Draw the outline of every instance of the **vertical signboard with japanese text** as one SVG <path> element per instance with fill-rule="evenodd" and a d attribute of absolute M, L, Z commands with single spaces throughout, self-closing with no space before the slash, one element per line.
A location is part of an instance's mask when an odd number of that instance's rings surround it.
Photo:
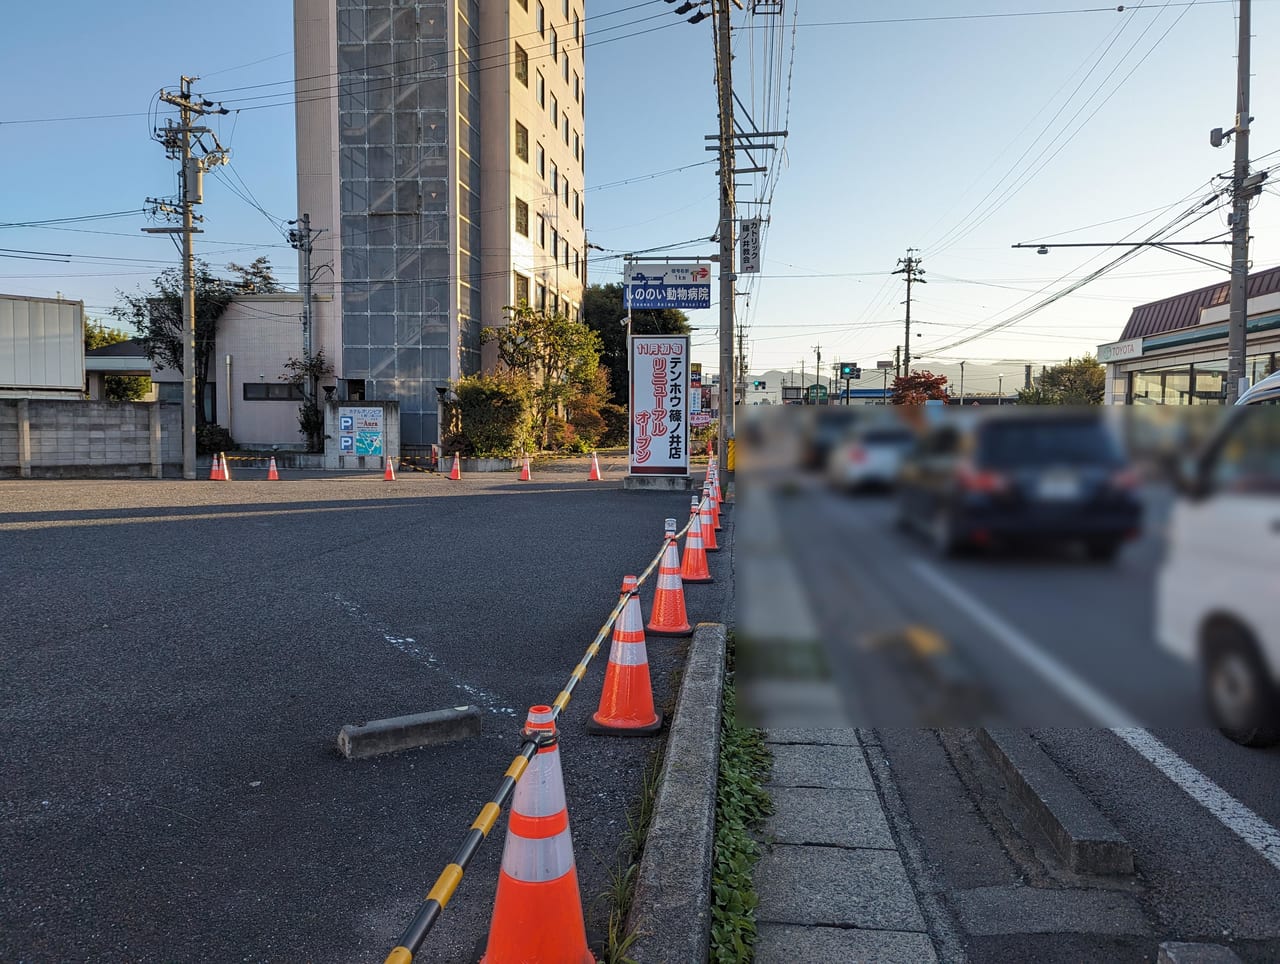
<path fill-rule="evenodd" d="M 759 273 L 760 269 L 761 241 L 761 218 L 742 219 L 740 230 L 740 252 L 739 273 Z"/>
<path fill-rule="evenodd" d="M 689 363 L 690 341 L 689 336 L 631 336 L 630 341 L 630 475 L 689 475 L 689 416 L 688 403 L 690 367 Z"/>
<path fill-rule="evenodd" d="M 338 433 L 339 451 L 340 455 L 379 456 L 384 453 L 384 432 L 383 409 L 379 407 L 355 407 L 343 406 L 338 409 Z"/>

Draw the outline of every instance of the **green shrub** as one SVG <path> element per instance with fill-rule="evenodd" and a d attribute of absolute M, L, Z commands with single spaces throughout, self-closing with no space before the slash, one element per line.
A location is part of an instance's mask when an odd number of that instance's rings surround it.
<path fill-rule="evenodd" d="M 197 427 L 196 433 L 197 451 L 201 454 L 209 454 L 234 450 L 236 445 L 228 429 L 216 424 L 210 423 Z"/>
<path fill-rule="evenodd" d="M 629 412 L 625 406 L 610 403 L 604 406 L 601 413 L 607 426 L 599 443 L 603 447 L 628 446 L 630 441 L 629 426 Z"/>
<path fill-rule="evenodd" d="M 511 374 L 466 376 L 452 386 L 453 400 L 446 405 L 444 443 L 445 451 L 480 457 L 513 457 L 528 449 L 532 440 L 533 413 L 531 387 L 524 377 Z"/>

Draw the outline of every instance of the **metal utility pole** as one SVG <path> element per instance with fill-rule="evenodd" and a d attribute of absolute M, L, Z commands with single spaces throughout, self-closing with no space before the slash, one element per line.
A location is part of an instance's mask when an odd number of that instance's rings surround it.
<path fill-rule="evenodd" d="M 208 168 L 228 161 L 229 153 L 214 139 L 214 148 L 203 145 L 202 135 L 213 133 L 208 128 L 192 126 L 193 118 L 210 114 L 227 114 L 228 110 L 202 98 L 192 98 L 191 86 L 199 77 L 181 76 L 179 92 L 161 91 L 160 100 L 179 108 L 179 125 L 168 120 L 164 129 L 153 132 L 153 136 L 163 144 L 169 157 L 180 161 L 181 208 L 182 228 L 143 228 L 146 233 L 181 233 L 183 238 L 182 261 L 183 290 L 182 329 L 184 390 L 183 395 L 183 478 L 189 480 L 196 479 L 196 433 L 195 292 L 193 234 L 203 232 L 193 224 L 204 219 L 193 212 L 194 205 L 203 203 L 203 175 Z M 172 205 L 153 199 L 148 199 L 156 213 L 176 214 Z M 195 144 L 203 153 L 198 157 L 193 154 L 193 134 Z"/>
<path fill-rule="evenodd" d="M 892 273 L 905 275 L 907 288 L 905 323 L 905 339 L 903 359 L 903 375 L 910 375 L 911 353 L 910 349 L 911 341 L 911 311 L 912 287 L 914 283 L 926 283 L 922 276 L 926 272 L 920 267 L 921 259 L 914 256 L 918 249 L 908 248 L 906 257 L 898 260 L 899 269 Z"/>
<path fill-rule="evenodd" d="M 1232 246 L 1226 404 L 1233 405 L 1245 389 L 1246 361 L 1249 201 L 1252 191 L 1245 183 L 1249 177 L 1250 73 L 1250 58 L 1251 0 L 1240 0 L 1237 87 L 1237 110 L 1234 129 L 1235 145 L 1233 180 Z"/>
<path fill-rule="evenodd" d="M 314 235 L 322 233 L 318 230 L 313 232 L 310 223 L 309 213 L 303 213 L 298 221 L 289 222 L 301 226 L 289 231 L 287 237 L 290 245 L 300 252 L 302 261 L 303 311 L 302 315 L 303 329 L 303 345 L 304 361 L 309 364 L 313 357 L 313 344 L 312 277 L 311 260 Z M 304 390 L 306 401 L 314 402 L 317 394 L 317 376 L 313 373 L 307 377 Z"/>
<path fill-rule="evenodd" d="M 964 385 L 966 360 L 961 360 L 959 364 L 960 366 L 960 405 L 964 407 L 965 401 L 965 394 Z"/>
<path fill-rule="evenodd" d="M 732 77 L 731 21 L 729 0 L 714 0 L 717 69 L 716 76 L 719 110 L 720 209 L 719 243 L 720 311 L 720 360 L 721 382 L 719 387 L 720 419 L 717 451 L 718 461 L 727 483 L 733 478 L 728 458 L 728 440 L 735 435 L 734 389 L 735 375 L 733 353 L 734 345 L 735 275 L 735 140 Z"/>
<path fill-rule="evenodd" d="M 901 368 L 901 346 L 895 346 L 894 357 L 894 363 L 895 377 L 901 377 L 902 373 Z"/>

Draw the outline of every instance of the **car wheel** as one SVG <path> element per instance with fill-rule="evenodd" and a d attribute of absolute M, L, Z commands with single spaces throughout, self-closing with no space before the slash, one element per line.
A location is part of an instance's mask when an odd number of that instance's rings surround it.
<path fill-rule="evenodd" d="M 1103 541 L 1091 541 L 1086 544 L 1085 549 L 1087 557 L 1092 561 L 1108 563 L 1114 561 L 1120 552 L 1121 544 L 1110 540 Z"/>
<path fill-rule="evenodd" d="M 1204 695 L 1210 716 L 1221 732 L 1235 742 L 1248 747 L 1266 747 L 1280 742 L 1280 692 L 1271 678 L 1249 633 L 1239 626 L 1229 623 L 1220 623 L 1210 627 L 1207 633 L 1203 672 Z"/>

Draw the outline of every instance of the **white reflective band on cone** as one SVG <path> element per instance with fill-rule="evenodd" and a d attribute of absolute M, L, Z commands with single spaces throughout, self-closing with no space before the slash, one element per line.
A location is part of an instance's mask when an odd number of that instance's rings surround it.
<path fill-rule="evenodd" d="M 629 599 L 624 609 L 617 627 L 623 632 L 636 633 L 642 633 L 644 628 L 640 605 L 637 597 L 633 595 Z"/>
<path fill-rule="evenodd" d="M 657 589 L 673 590 L 678 588 L 682 588 L 677 572 L 672 573 L 663 571 L 658 574 Z"/>
<path fill-rule="evenodd" d="M 566 803 L 557 748 L 549 751 L 535 754 L 527 770 L 516 785 L 512 806 L 513 811 L 528 817 L 547 817 L 556 815 L 566 809 Z"/>
<path fill-rule="evenodd" d="M 570 830 L 566 827 L 564 831 L 551 837 L 538 839 L 515 838 L 509 833 L 502 861 L 502 871 L 519 882 L 542 883 L 556 880 L 575 868 L 574 863 Z"/>
<path fill-rule="evenodd" d="M 609 662 L 615 665 L 630 666 L 641 665 L 647 663 L 645 643 L 641 642 L 625 642 L 614 639 L 610 653 Z"/>

